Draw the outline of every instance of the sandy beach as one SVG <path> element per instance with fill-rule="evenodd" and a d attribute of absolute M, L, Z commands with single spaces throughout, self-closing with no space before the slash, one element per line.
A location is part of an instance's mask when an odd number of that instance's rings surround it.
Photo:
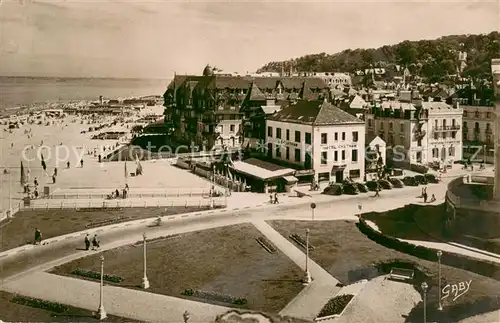
<path fill-rule="evenodd" d="M 9 207 L 9 196 L 13 196 L 11 202 L 12 207 L 17 206 L 25 195 L 20 180 L 21 175 L 20 168 L 22 160 L 25 171 L 29 178 L 28 184 L 32 185 L 36 176 L 39 184 L 39 193 L 42 194 L 44 186 L 49 186 L 52 193 L 57 188 L 110 188 L 122 188 L 124 184 L 124 163 L 98 163 L 98 154 L 103 152 L 104 148 L 115 147 L 129 142 L 130 134 L 118 140 L 99 140 L 91 139 L 93 135 L 108 131 L 127 131 L 134 125 L 131 123 L 103 128 L 97 131 L 88 132 L 89 127 L 103 125 L 112 123 L 115 117 L 99 116 L 98 123 L 90 124 L 86 120 L 82 123 L 80 118 L 71 114 L 61 119 L 55 118 L 45 118 L 41 125 L 33 124 L 25 124 L 16 129 L 8 129 L 5 125 L 0 126 L 0 174 L 1 178 L 0 193 L 0 210 L 5 212 Z M 143 111 L 135 118 L 152 113 L 157 113 L 162 107 L 152 107 Z M 52 184 L 52 175 L 56 167 L 58 171 L 56 184 Z M 158 186 L 165 183 L 157 180 L 151 182 L 150 186 Z M 42 154 L 46 164 L 46 171 L 42 170 L 41 158 Z M 143 177 L 137 177 L 138 181 L 144 181 L 140 184 L 145 186 L 148 181 Z M 130 172 L 135 171 L 135 163 L 129 163 Z M 84 162 L 84 168 L 79 167 L 81 158 Z M 65 164 L 70 161 L 70 168 Z M 29 130 L 31 135 L 26 135 Z M 51 125 L 45 125 L 50 121 Z M 96 150 L 96 156 L 92 153 Z M 160 171 L 155 169 L 154 173 Z"/>

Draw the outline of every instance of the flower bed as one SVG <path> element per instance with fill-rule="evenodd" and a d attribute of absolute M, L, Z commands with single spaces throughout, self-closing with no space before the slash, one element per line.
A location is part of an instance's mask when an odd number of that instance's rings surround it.
<path fill-rule="evenodd" d="M 43 300 L 34 298 L 16 296 L 11 299 L 11 302 L 18 304 L 46 310 L 58 313 L 63 313 L 69 310 L 69 307 L 65 305 L 58 303 Z"/>
<path fill-rule="evenodd" d="M 303 248 L 305 249 L 306 247 L 306 242 L 300 235 L 296 234 L 291 234 L 289 237 L 299 245 Z M 315 250 L 314 249 L 314 248 L 309 242 L 309 251 Z"/>
<path fill-rule="evenodd" d="M 86 228 L 98 227 L 106 225 L 114 224 L 115 223 L 124 222 L 129 219 L 130 219 L 130 217 L 126 217 L 120 216 L 119 217 L 105 220 L 102 221 L 92 222 L 86 225 Z"/>
<path fill-rule="evenodd" d="M 71 272 L 72 275 L 75 275 L 87 278 L 99 280 L 101 279 L 101 274 L 97 272 L 80 270 L 81 269 L 76 269 Z M 106 281 L 114 283 L 119 283 L 123 281 L 124 280 L 120 277 L 111 275 L 106 275 L 106 273 L 103 277 L 103 280 Z"/>
<path fill-rule="evenodd" d="M 208 300 L 236 305 L 247 305 L 247 299 L 243 298 L 239 298 L 229 295 L 222 294 L 214 292 L 203 291 L 190 289 L 186 289 L 181 295 L 200 298 Z"/>
<path fill-rule="evenodd" d="M 110 211 L 119 212 L 123 212 L 123 208 L 109 207 L 81 207 L 83 208 L 78 208 L 77 207 L 76 212 L 93 212 Z"/>
<path fill-rule="evenodd" d="M 333 298 L 329 300 L 319 313 L 317 318 L 320 319 L 324 317 L 327 317 L 341 314 L 342 312 L 352 299 L 355 296 L 351 294 L 348 294 L 344 295 L 340 295 Z"/>
<path fill-rule="evenodd" d="M 175 234 L 171 235 L 163 236 L 151 239 L 147 239 L 146 241 L 147 243 L 151 243 L 160 241 L 172 238 L 178 237 L 180 235 L 178 234 Z M 136 241 L 135 245 L 141 245 L 143 244 L 143 240 L 140 240 Z"/>
<path fill-rule="evenodd" d="M 276 249 L 268 240 L 263 237 L 260 237 L 256 239 L 259 244 L 267 251 L 270 253 L 275 253 L 276 251 Z"/>

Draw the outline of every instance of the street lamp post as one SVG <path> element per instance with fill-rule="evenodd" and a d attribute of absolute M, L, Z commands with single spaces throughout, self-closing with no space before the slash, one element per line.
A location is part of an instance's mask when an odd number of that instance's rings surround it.
<path fill-rule="evenodd" d="M 309 263 L 309 236 L 310 230 L 308 229 L 306 229 L 306 253 L 305 272 L 305 276 L 304 283 L 307 285 L 311 283 L 311 274 L 310 276 L 308 261 Z M 314 208 L 313 209 L 314 211 Z"/>
<path fill-rule="evenodd" d="M 104 267 L 104 256 L 101 255 L 100 259 L 101 261 L 101 271 L 100 290 L 100 302 L 98 310 L 97 317 L 99 320 L 103 320 L 103 319 L 107 318 L 107 314 L 104 308 L 103 299 L 104 298 L 103 291 L 103 287 Z"/>
<path fill-rule="evenodd" d="M 441 311 L 443 310 L 442 306 L 441 293 L 441 262 L 442 252 L 440 249 L 438 252 L 437 250 L 438 264 L 438 310 Z"/>
<path fill-rule="evenodd" d="M 147 262 L 146 241 L 147 237 L 145 232 L 143 235 L 143 258 L 144 270 L 144 274 L 142 280 L 142 287 L 143 289 L 147 289 L 150 287 L 149 282 L 147 276 Z"/>
<path fill-rule="evenodd" d="M 312 214 L 312 219 L 314 222 L 314 209 L 316 208 L 316 204 L 315 203 L 311 203 L 310 206 Z"/>
<path fill-rule="evenodd" d="M 483 156 L 484 154 L 483 161 L 483 165 L 486 166 L 487 150 L 487 146 L 485 145 L 483 145 Z"/>
<path fill-rule="evenodd" d="M 426 323 L 427 323 L 426 310 L 426 304 L 427 292 L 428 286 L 426 282 L 423 282 L 421 285 L 423 292 L 423 322 Z"/>

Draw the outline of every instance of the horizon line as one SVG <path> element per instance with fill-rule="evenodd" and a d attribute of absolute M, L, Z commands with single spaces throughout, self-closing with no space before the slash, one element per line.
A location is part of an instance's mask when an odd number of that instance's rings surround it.
<path fill-rule="evenodd" d="M 107 76 L 109 77 L 101 76 L 53 76 L 19 75 L 0 75 L 0 78 L 41 78 L 39 79 L 46 78 L 46 79 L 50 78 L 55 79 L 53 78 L 64 79 L 112 79 L 135 80 L 168 80 L 173 78 L 171 77 L 149 77 L 151 78 L 143 77 L 115 77 Z"/>

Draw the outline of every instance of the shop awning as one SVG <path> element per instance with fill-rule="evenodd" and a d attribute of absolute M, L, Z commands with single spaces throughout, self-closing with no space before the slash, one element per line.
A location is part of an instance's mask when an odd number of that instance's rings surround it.
<path fill-rule="evenodd" d="M 298 179 L 296 177 L 292 176 L 283 176 L 283 179 L 288 183 L 294 183 L 298 182 Z"/>
<path fill-rule="evenodd" d="M 295 170 L 288 168 L 281 169 L 273 171 L 269 170 L 247 163 L 243 161 L 234 161 L 231 167 L 236 171 L 244 174 L 249 175 L 262 180 L 267 180 L 281 177 L 293 174 Z"/>

